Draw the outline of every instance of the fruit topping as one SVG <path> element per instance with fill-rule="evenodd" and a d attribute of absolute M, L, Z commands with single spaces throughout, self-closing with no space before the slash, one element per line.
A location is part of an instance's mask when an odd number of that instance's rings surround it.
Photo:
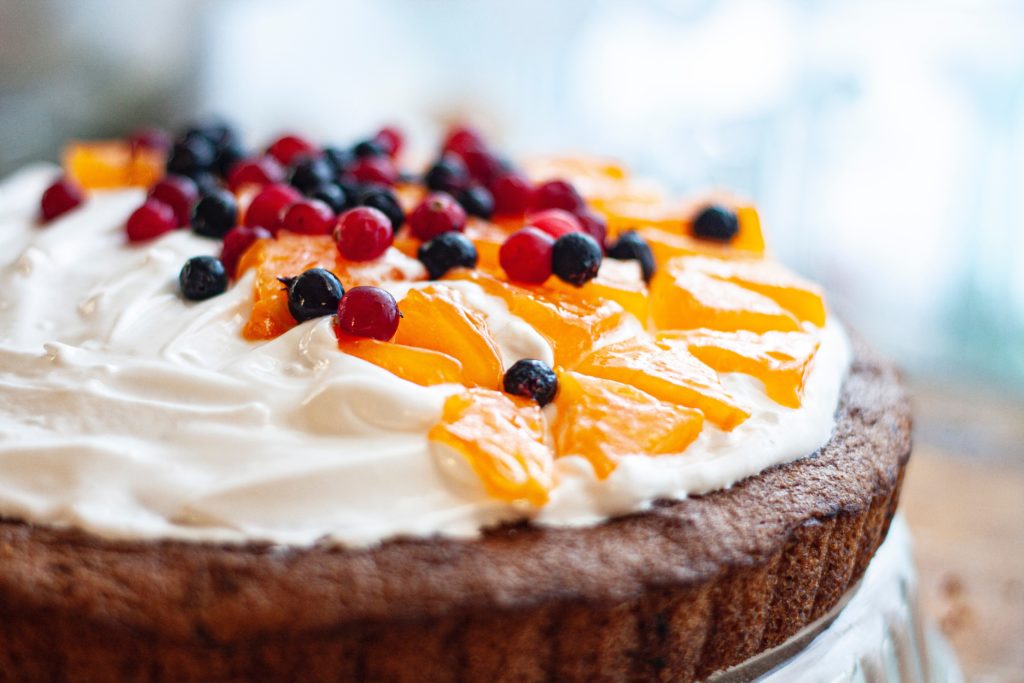
<path fill-rule="evenodd" d="M 429 189 L 438 192 L 446 192 L 452 195 L 457 195 L 469 187 L 471 178 L 464 162 L 458 155 L 451 153 L 446 153 L 428 169 L 423 180 Z"/>
<path fill-rule="evenodd" d="M 357 159 L 348 171 L 357 182 L 367 184 L 394 185 L 398 180 L 398 172 L 391 159 L 385 156 L 371 156 Z"/>
<path fill-rule="evenodd" d="M 422 289 L 412 289 L 401 302 L 402 320 L 395 337 L 395 343 L 441 351 L 461 361 L 465 382 L 470 385 L 499 388 L 502 376 L 502 367 L 499 350 L 482 315 L 468 307 L 458 292 L 450 288 L 429 286 Z"/>
<path fill-rule="evenodd" d="M 336 216 L 328 205 L 316 199 L 303 199 L 296 202 L 286 209 L 282 216 L 281 223 L 281 229 L 300 234 L 315 235 L 330 234 L 334 226 Z"/>
<path fill-rule="evenodd" d="M 635 260 L 640 264 L 643 279 L 649 283 L 655 272 L 656 268 L 654 257 L 650 247 L 644 239 L 634 230 L 622 232 L 616 241 L 608 250 L 608 257 L 619 260 Z"/>
<path fill-rule="evenodd" d="M 130 215 L 126 223 L 126 231 L 129 241 L 138 242 L 150 240 L 173 230 L 177 227 L 177 219 L 174 211 L 171 207 L 156 199 L 150 198 Z"/>
<path fill-rule="evenodd" d="M 371 286 L 358 286 L 350 289 L 342 296 L 337 308 L 337 322 L 339 330 L 344 333 L 359 337 L 365 337 L 385 341 L 394 337 L 401 317 L 397 303 L 392 295 L 384 289 Z"/>
<path fill-rule="evenodd" d="M 269 230 L 260 226 L 235 226 L 224 237 L 220 259 L 230 277 L 236 277 L 239 261 L 248 248 L 259 239 L 271 239 L 272 235 Z"/>
<path fill-rule="evenodd" d="M 721 205 L 711 205 L 700 211 L 693 220 L 692 227 L 692 234 L 699 238 L 726 242 L 731 240 L 739 233 L 739 225 L 736 213 Z"/>
<path fill-rule="evenodd" d="M 133 130 L 127 137 L 127 141 L 132 151 L 136 152 L 140 150 L 150 150 L 160 152 L 165 152 L 171 147 L 171 140 L 166 131 L 162 129 L 154 127 L 144 127 Z"/>
<path fill-rule="evenodd" d="M 367 261 L 375 259 L 382 255 L 392 243 L 393 239 L 392 223 L 384 213 L 371 207 L 360 207 L 346 211 L 340 216 L 334 234 L 339 252 L 347 259 L 354 261 Z"/>
<path fill-rule="evenodd" d="M 405 214 L 397 196 L 390 188 L 379 186 L 369 186 L 361 191 L 349 193 L 353 196 L 357 196 L 358 205 L 374 208 L 385 214 L 389 219 L 393 232 L 397 232 L 405 222 Z"/>
<path fill-rule="evenodd" d="M 342 351 L 383 368 L 401 378 L 422 386 L 429 386 L 448 383 L 463 383 L 462 364 L 456 359 L 442 352 L 368 338 L 355 337 L 341 333 L 339 337 L 339 346 Z"/>
<path fill-rule="evenodd" d="M 698 436 L 703 426 L 704 415 L 698 410 L 662 401 L 639 389 L 620 382 L 588 376 L 573 371 L 561 374 L 559 393 L 555 400 L 557 416 L 552 425 L 556 452 L 559 457 L 573 455 L 583 457 L 591 463 L 598 479 L 606 479 L 624 457 L 643 455 L 650 456 L 682 453 Z"/>
<path fill-rule="evenodd" d="M 580 212 L 575 215 L 577 219 L 580 223 L 584 232 L 589 235 L 604 249 L 607 241 L 607 221 L 603 216 L 592 210 L 587 209 Z"/>
<path fill-rule="evenodd" d="M 559 279 L 578 287 L 595 278 L 602 262 L 602 249 L 593 238 L 583 232 L 575 232 L 562 235 L 554 242 L 552 254 L 552 271 Z"/>
<path fill-rule="evenodd" d="M 186 135 L 185 137 L 176 141 L 171 148 L 166 164 L 167 173 L 181 175 L 192 175 L 198 172 L 209 170 L 214 162 L 216 151 L 214 146 L 207 138 L 200 135 Z"/>
<path fill-rule="evenodd" d="M 185 227 L 190 224 L 192 209 L 199 197 L 199 191 L 195 181 L 186 176 L 174 175 L 167 175 L 150 190 L 149 197 L 157 200 L 172 208 L 175 214 L 178 227 Z"/>
<path fill-rule="evenodd" d="M 319 185 L 311 189 L 308 194 L 311 199 L 315 199 L 323 202 L 328 205 L 336 215 L 351 207 L 349 196 L 339 184 L 331 182 Z"/>
<path fill-rule="evenodd" d="M 332 165 L 324 158 L 320 156 L 303 156 L 296 159 L 289 168 L 288 177 L 289 183 L 294 187 L 307 194 L 316 188 L 324 184 L 333 182 L 337 175 Z"/>
<path fill-rule="evenodd" d="M 553 456 L 545 441 L 545 425 L 542 410 L 532 401 L 485 389 L 470 389 L 451 396 L 445 402 L 441 421 L 430 430 L 428 438 L 452 449 L 466 460 L 480 479 L 489 495 L 504 501 L 525 501 L 538 507 L 547 502 L 553 483 Z"/>
<path fill-rule="evenodd" d="M 583 227 L 578 218 L 569 212 L 559 209 L 547 209 L 527 216 L 526 223 L 546 233 L 555 239 L 572 232 L 583 232 Z"/>
<path fill-rule="evenodd" d="M 483 149 L 487 146 L 482 136 L 479 132 L 472 127 L 467 125 L 459 125 L 450 129 L 442 143 L 442 150 L 445 152 L 452 152 L 460 156 L 470 151 Z"/>
<path fill-rule="evenodd" d="M 164 175 L 165 158 L 163 150 L 159 150 L 137 147 L 126 141 L 78 142 L 70 144 L 63 152 L 63 163 L 69 179 L 85 190 L 131 187 L 150 187 Z"/>
<path fill-rule="evenodd" d="M 421 240 L 430 240 L 443 233 L 451 231 L 462 231 L 465 225 L 467 216 L 465 211 L 451 195 L 443 192 L 432 192 L 409 214 L 409 223 L 412 233 Z"/>
<path fill-rule="evenodd" d="M 344 293 L 341 283 L 333 273 L 323 268 L 317 267 L 308 270 L 296 277 L 279 279 L 287 287 L 289 311 L 294 319 L 299 323 L 316 318 L 335 314 Z"/>
<path fill-rule="evenodd" d="M 201 198 L 194 206 L 191 223 L 195 233 L 206 237 L 221 238 L 236 225 L 238 214 L 237 203 L 233 194 L 226 190 L 219 190 Z"/>
<path fill-rule="evenodd" d="M 458 199 L 459 203 L 468 215 L 475 216 L 487 220 L 491 218 L 494 212 L 495 203 L 492 193 L 485 187 L 481 185 L 473 185 L 459 194 Z"/>
<path fill-rule="evenodd" d="M 388 155 L 383 146 L 375 139 L 368 139 L 359 142 L 353 146 L 352 151 L 357 158 L 361 158 Z"/>
<path fill-rule="evenodd" d="M 384 153 L 392 157 L 397 156 L 401 151 L 404 145 L 404 138 L 401 132 L 398 128 L 391 126 L 385 126 L 380 129 L 374 137 L 374 141 L 380 146 Z"/>
<path fill-rule="evenodd" d="M 577 213 L 587 209 L 584 200 L 574 186 L 565 180 L 550 180 L 537 186 L 532 195 L 531 210 L 540 211 L 546 209 L 561 209 L 573 213 Z"/>
<path fill-rule="evenodd" d="M 179 283 L 183 296 L 187 299 L 195 301 L 205 300 L 223 293 L 227 289 L 228 279 L 224 266 L 216 257 L 203 255 L 191 258 L 187 261 L 180 272 Z"/>
<path fill-rule="evenodd" d="M 450 231 L 441 234 L 420 246 L 417 253 L 418 258 L 427 270 L 430 279 L 439 279 L 450 270 L 457 267 L 474 268 L 478 262 L 478 252 L 473 243 L 463 234 L 459 232 Z"/>
<path fill-rule="evenodd" d="M 552 266 L 554 239 L 549 235 L 536 228 L 526 227 L 510 235 L 500 247 L 499 262 L 509 279 L 514 281 L 533 284 L 544 283 L 552 273 Z"/>
<path fill-rule="evenodd" d="M 43 221 L 48 222 L 79 206 L 84 200 L 84 195 L 80 187 L 69 178 L 61 178 L 48 187 L 42 195 L 40 205 L 40 214 Z"/>
<path fill-rule="evenodd" d="M 533 188 L 529 180 L 523 175 L 516 173 L 509 173 L 499 176 L 492 182 L 490 187 L 494 200 L 494 216 L 517 217 L 523 216 L 529 209 L 532 201 Z"/>
<path fill-rule="evenodd" d="M 278 183 L 265 186 L 252 199 L 245 211 L 244 222 L 245 226 L 261 226 L 275 234 L 280 229 L 283 215 L 287 208 L 302 198 L 298 190 L 288 185 Z"/>
<path fill-rule="evenodd" d="M 274 158 L 283 166 L 288 166 L 299 157 L 306 156 L 312 156 L 316 154 L 318 150 L 311 142 L 297 135 L 285 135 L 274 141 L 267 149 L 267 155 Z"/>
<path fill-rule="evenodd" d="M 554 399 L 558 390 L 558 378 L 554 370 L 541 361 L 532 359 L 523 359 L 514 363 L 506 372 L 503 379 L 503 389 L 507 393 L 532 399 L 541 406 L 545 406 Z"/>
<path fill-rule="evenodd" d="M 227 175 L 228 185 L 233 192 L 241 192 L 246 186 L 253 185 L 260 187 L 284 182 L 286 173 L 284 167 L 272 156 L 263 156 L 254 159 L 242 160 L 232 165 Z"/>

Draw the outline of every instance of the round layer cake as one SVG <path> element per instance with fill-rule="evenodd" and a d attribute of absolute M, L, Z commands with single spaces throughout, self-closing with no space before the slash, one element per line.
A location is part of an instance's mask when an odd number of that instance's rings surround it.
<path fill-rule="evenodd" d="M 414 187 L 353 189 L 352 179 L 386 181 L 396 139 L 392 130 L 375 138 L 374 163 L 332 170 L 362 206 L 398 206 L 414 225 L 392 224 L 394 247 L 357 262 L 345 241 L 345 205 L 334 235 L 301 233 L 307 222 L 268 226 L 233 264 L 225 243 L 162 226 L 161 206 L 135 216 L 145 188 L 161 176 L 162 152 L 113 143 L 71 148 L 66 173 L 88 192 L 83 205 L 73 200 L 39 226 L 18 219 L 57 173 L 39 168 L 0 186 L 0 220 L 10 220 L 0 379 L 0 680 L 696 681 L 773 648 L 830 612 L 859 579 L 889 527 L 910 449 L 910 413 L 897 373 L 858 342 L 848 343 L 813 287 L 767 261 L 753 209 L 726 197 L 703 198 L 697 205 L 656 201 L 613 163 L 578 159 L 539 162 L 527 177 L 482 177 L 479 145 L 466 150 L 467 131 L 448 137 L 448 154 L 425 175 L 432 190 L 464 172 L 491 190 L 498 214 L 486 221 L 487 200 L 448 188 L 471 217 Z M 526 284 L 504 245 L 526 225 L 539 225 L 554 245 L 590 240 L 613 256 L 588 271 L 586 251 L 561 249 L 542 285 Z M 357 284 L 391 291 L 404 317 L 384 340 L 373 339 L 374 326 L 345 328 L 344 302 Z M 315 265 L 331 270 L 344 287 L 336 316 L 306 317 L 287 280 Z M 225 292 L 193 304 L 182 263 L 190 256 L 219 253 L 230 277 Z M 242 163 L 221 180 L 247 210 L 226 223 L 254 223 L 267 165 Z M 433 224 L 466 235 L 478 263 L 457 262 L 441 274 L 425 250 Z M 297 152 L 305 141 L 290 138 L 269 147 L 300 187 L 311 166 Z M 511 371 L 526 358 L 558 381 L 553 398 Z M 533 204 L 509 211 L 510 185 L 531 186 Z M 209 203 L 191 218 L 195 233 L 216 232 Z M 181 148 L 174 148 L 167 165 L 181 172 Z M 473 170 L 451 168 L 457 151 Z M 227 134 L 204 129 L 212 146 Z"/>

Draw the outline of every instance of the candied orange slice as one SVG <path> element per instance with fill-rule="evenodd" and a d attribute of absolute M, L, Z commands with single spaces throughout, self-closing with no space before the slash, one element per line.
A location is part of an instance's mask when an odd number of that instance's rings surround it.
<path fill-rule="evenodd" d="M 402 318 L 394 339 L 395 343 L 442 352 L 459 360 L 462 366 L 465 383 L 494 389 L 501 386 L 503 371 L 499 350 L 482 315 L 468 307 L 460 294 L 451 288 L 430 286 L 422 289 L 412 289 L 399 303 Z"/>
<path fill-rule="evenodd" d="M 805 383 L 812 361 L 821 343 L 812 335 L 802 332 L 769 332 L 758 334 L 743 331 L 726 333 L 707 330 L 695 330 L 684 332 L 667 332 L 659 335 L 659 339 L 674 339 L 685 343 L 690 352 L 701 361 L 718 372 L 737 372 L 753 376 L 762 382 L 769 397 L 781 405 L 792 408 L 800 408 Z"/>
<path fill-rule="evenodd" d="M 462 365 L 460 361 L 442 352 L 367 338 L 359 338 L 346 335 L 339 340 L 339 346 L 344 352 L 374 364 L 406 380 L 422 386 L 428 386 L 447 383 L 463 383 Z"/>
<path fill-rule="evenodd" d="M 545 440 L 545 418 L 537 404 L 529 400 L 510 396 L 497 391 L 477 388 L 453 395 L 446 400 L 441 421 L 430 430 L 427 438 L 451 447 L 468 462 L 491 496 L 506 501 L 526 500 L 536 507 L 547 502 L 553 483 L 552 467 L 553 455 Z"/>
<path fill-rule="evenodd" d="M 514 285 L 478 271 L 459 270 L 450 272 L 449 277 L 469 280 L 480 286 L 486 293 L 504 300 L 511 313 L 529 323 L 552 347 L 556 365 L 570 367 L 605 334 L 619 327 L 625 321 L 625 310 L 618 304 L 610 300 L 594 301 L 584 300 L 575 295 L 551 290 L 542 287 L 530 288 Z"/>
<path fill-rule="evenodd" d="M 113 189 L 125 187 L 148 187 L 156 183 L 164 174 L 164 156 L 162 152 L 149 149 L 133 148 L 129 143 L 122 141 L 99 141 L 95 142 L 76 142 L 69 145 L 63 150 L 63 164 L 68 176 L 85 189 Z"/>
<path fill-rule="evenodd" d="M 642 322 L 646 322 L 648 314 L 648 287 L 642 278 L 636 262 L 617 261 L 613 259 L 605 259 L 597 276 L 592 280 L 578 288 L 555 278 L 549 279 L 545 286 L 571 296 L 597 303 L 603 300 L 613 300 Z"/>
<path fill-rule="evenodd" d="M 735 399 L 720 383 L 714 371 L 691 354 L 684 342 L 672 339 L 654 340 L 644 337 L 637 337 L 608 345 L 595 350 L 581 361 L 576 369 L 580 373 L 631 385 L 663 401 L 700 410 L 706 418 L 726 431 L 730 431 L 749 417 L 751 413 Z"/>
<path fill-rule="evenodd" d="M 566 372 L 559 375 L 559 390 L 555 400 L 557 415 L 552 426 L 557 455 L 579 455 L 591 463 L 598 478 L 605 479 L 616 467 L 622 456 L 680 454 L 701 432 L 704 416 L 698 410 L 664 402 L 634 387 L 615 381 L 588 376 L 573 372 Z"/>

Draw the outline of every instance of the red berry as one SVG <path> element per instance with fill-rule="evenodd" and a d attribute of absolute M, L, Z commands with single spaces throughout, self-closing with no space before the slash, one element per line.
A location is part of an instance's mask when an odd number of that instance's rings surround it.
<path fill-rule="evenodd" d="M 171 145 L 171 140 L 168 134 L 162 129 L 153 127 L 147 127 L 134 130 L 128 137 L 127 140 L 133 153 L 142 150 L 167 151 Z"/>
<path fill-rule="evenodd" d="M 585 202 L 574 187 L 565 180 L 552 180 L 539 185 L 534 191 L 531 204 L 531 208 L 535 211 L 552 208 L 562 209 L 574 213 L 582 212 L 586 207 Z"/>
<path fill-rule="evenodd" d="M 367 184 L 373 184 L 394 185 L 398 178 L 398 172 L 390 158 L 383 156 L 367 156 L 356 161 L 349 171 L 357 182 Z"/>
<path fill-rule="evenodd" d="M 312 156 L 318 153 L 317 147 L 311 142 L 301 137 L 294 135 L 285 135 L 274 141 L 267 150 L 267 154 L 274 158 L 284 166 L 289 166 L 294 160 L 300 156 Z"/>
<path fill-rule="evenodd" d="M 548 209 L 529 215 L 526 220 L 527 224 L 541 230 L 556 239 L 569 232 L 583 232 L 583 227 L 579 219 L 569 212 L 559 209 Z"/>
<path fill-rule="evenodd" d="M 579 220 L 585 233 L 591 236 L 601 247 L 604 251 L 607 240 L 607 222 L 603 215 L 589 209 L 586 209 L 581 212 L 577 213 L 575 217 Z"/>
<path fill-rule="evenodd" d="M 484 185 L 489 185 L 501 170 L 501 166 L 498 160 L 488 151 L 484 149 L 471 149 L 460 154 L 471 177 L 477 182 Z"/>
<path fill-rule="evenodd" d="M 492 183 L 490 188 L 494 199 L 494 216 L 523 216 L 529 208 L 532 200 L 533 189 L 529 180 L 520 174 L 514 173 L 509 173 L 497 177 Z"/>
<path fill-rule="evenodd" d="M 290 185 L 274 184 L 263 188 L 252 200 L 245 212 L 244 225 L 249 226 L 261 226 L 276 234 L 281 225 L 281 218 L 285 209 L 302 198 L 301 193 Z"/>
<path fill-rule="evenodd" d="M 224 237 L 220 259 L 230 277 L 235 277 L 239 260 L 247 249 L 259 239 L 269 239 L 273 237 L 270 231 L 262 227 L 236 226 L 229 231 Z"/>
<path fill-rule="evenodd" d="M 284 182 L 286 174 L 284 167 L 273 157 L 265 156 L 256 158 L 242 160 L 233 165 L 228 173 L 227 179 L 229 187 L 233 192 L 237 193 L 247 185 L 265 185 Z"/>
<path fill-rule="evenodd" d="M 167 175 L 152 188 L 149 194 L 150 198 L 156 199 L 172 208 L 176 215 L 178 227 L 184 227 L 190 225 L 193 206 L 199 200 L 199 191 L 195 182 L 187 176 Z"/>
<path fill-rule="evenodd" d="M 303 199 L 293 204 L 283 213 L 281 221 L 281 228 L 290 232 L 308 235 L 323 235 L 331 233 L 336 217 L 330 207 L 324 202 L 314 199 Z"/>
<path fill-rule="evenodd" d="M 342 214 L 335 229 L 335 238 L 339 251 L 346 259 L 354 261 L 365 261 L 372 260 L 382 255 L 393 242 L 393 232 L 391 222 L 383 212 L 370 207 L 357 207 Z"/>
<path fill-rule="evenodd" d="M 404 137 L 400 130 L 392 126 L 385 126 L 379 130 L 374 139 L 389 156 L 396 157 L 400 152 L 404 145 Z"/>
<path fill-rule="evenodd" d="M 544 282 L 552 273 L 553 246 L 555 241 L 551 236 L 533 227 L 526 227 L 510 235 L 499 249 L 499 262 L 505 272 L 511 280 L 526 283 L 539 284 Z"/>
<path fill-rule="evenodd" d="M 466 212 L 456 200 L 446 193 L 436 192 L 428 195 L 413 211 L 409 216 L 410 228 L 415 236 L 424 241 L 428 241 L 442 233 L 450 231 L 462 231 L 466 221 Z"/>
<path fill-rule="evenodd" d="M 61 178 L 46 189 L 42 196 L 40 205 L 42 218 L 46 223 L 78 206 L 84 201 L 84 196 L 80 187 L 67 178 Z"/>
<path fill-rule="evenodd" d="M 481 134 L 471 127 L 462 125 L 450 129 L 444 140 L 442 147 L 443 152 L 453 152 L 461 156 L 472 150 L 478 150 L 485 149 L 486 145 Z"/>
<path fill-rule="evenodd" d="M 390 293 L 380 288 L 368 286 L 358 286 L 348 290 L 342 297 L 339 303 L 337 316 L 339 331 L 361 337 L 368 337 L 384 341 L 391 339 L 396 333 L 401 316 L 396 301 Z"/>
<path fill-rule="evenodd" d="M 173 230 L 177 227 L 177 218 L 175 212 L 171 207 L 156 199 L 150 198 L 140 207 L 131 214 L 127 221 L 126 230 L 129 241 L 138 242 L 150 240 Z"/>

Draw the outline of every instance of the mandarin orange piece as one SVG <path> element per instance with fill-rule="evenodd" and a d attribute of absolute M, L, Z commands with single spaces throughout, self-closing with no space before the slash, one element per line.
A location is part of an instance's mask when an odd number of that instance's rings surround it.
<path fill-rule="evenodd" d="M 398 303 L 402 316 L 394 341 L 399 344 L 439 351 L 458 359 L 462 365 L 465 382 L 470 385 L 495 389 L 501 386 L 503 371 L 499 350 L 482 315 L 468 307 L 460 294 L 451 288 L 430 286 L 422 289 L 413 289 Z"/>
<path fill-rule="evenodd" d="M 374 364 L 406 380 L 422 386 L 463 382 L 463 371 L 461 361 L 438 351 L 410 346 L 368 338 L 360 338 L 344 335 L 339 341 L 339 346 L 344 352 Z"/>
<path fill-rule="evenodd" d="M 651 287 L 651 319 L 658 330 L 679 330 L 701 328 L 729 331 L 744 329 L 759 332 L 774 330 L 795 331 L 801 329 L 797 318 L 771 298 L 732 282 L 713 277 L 696 265 L 711 259 L 683 258 L 671 260 L 654 275 Z"/>
<path fill-rule="evenodd" d="M 636 337 L 598 348 L 582 360 L 576 369 L 580 373 L 631 385 L 663 401 L 700 410 L 706 418 L 726 431 L 730 431 L 750 416 L 749 410 L 742 405 L 723 387 L 714 371 L 691 354 L 685 343 L 674 339 L 654 340 L 645 337 Z"/>
<path fill-rule="evenodd" d="M 545 440 L 545 424 L 543 412 L 534 402 L 492 390 L 476 388 L 453 395 L 446 400 L 441 421 L 430 430 L 428 438 L 452 448 L 468 462 L 491 496 L 507 501 L 527 501 L 536 507 L 547 502 L 553 483 L 553 455 Z"/>
<path fill-rule="evenodd" d="M 564 372 L 559 375 L 559 390 L 555 400 L 557 415 L 552 427 L 558 456 L 579 455 L 591 463 L 598 478 L 605 479 L 617 466 L 622 456 L 680 454 L 701 432 L 704 415 L 698 410 L 664 402 L 634 387 L 615 381 L 588 376 L 574 372 Z"/>
<path fill-rule="evenodd" d="M 464 231 L 466 236 L 472 241 L 477 250 L 478 256 L 478 268 L 493 274 L 503 274 L 499 261 L 499 249 L 511 232 L 511 228 L 476 218 L 471 217 L 468 221 Z"/>
<path fill-rule="evenodd" d="M 648 294 L 648 287 L 641 277 L 638 265 L 634 262 L 617 261 L 613 259 L 606 259 L 602 265 L 597 277 L 578 288 L 553 277 L 544 286 L 558 291 L 568 296 L 597 303 L 603 300 L 613 300 L 642 322 L 646 323 L 649 305 Z"/>
<path fill-rule="evenodd" d="M 696 330 L 684 332 L 667 332 L 659 334 L 659 339 L 674 339 L 683 342 L 694 356 L 718 372 L 737 372 L 753 376 L 762 382 L 769 397 L 781 405 L 792 408 L 800 407 L 806 378 L 820 343 L 813 335 L 802 332 L 769 332 L 758 334 L 744 331 L 723 333 L 707 330 Z"/>
<path fill-rule="evenodd" d="M 162 177 L 164 158 L 161 152 L 148 149 L 133 149 L 129 142 L 119 141 L 74 142 L 63 149 L 62 160 L 67 174 L 84 189 L 111 189 L 134 186 L 149 187 Z"/>

